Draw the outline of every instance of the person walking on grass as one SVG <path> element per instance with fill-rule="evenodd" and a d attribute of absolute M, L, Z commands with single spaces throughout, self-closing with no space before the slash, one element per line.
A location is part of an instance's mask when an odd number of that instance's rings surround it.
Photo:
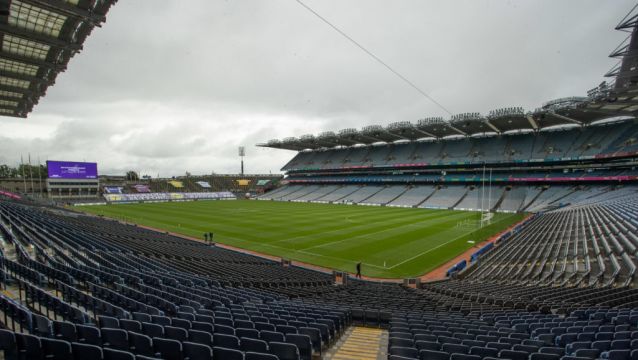
<path fill-rule="evenodd" d="M 361 262 L 358 262 L 356 265 L 356 278 L 362 279 L 360 278 L 362 278 L 361 273 Z"/>

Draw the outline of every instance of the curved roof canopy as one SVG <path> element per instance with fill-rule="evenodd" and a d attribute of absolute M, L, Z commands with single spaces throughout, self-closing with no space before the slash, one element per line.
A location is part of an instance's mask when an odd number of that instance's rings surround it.
<path fill-rule="evenodd" d="M 468 113 L 455 115 L 449 120 L 438 117 L 420 119 L 416 122 L 403 121 L 392 123 L 385 127 L 377 125 L 367 126 L 359 130 L 351 128 L 344 129 L 336 133 L 331 131 L 322 133 L 316 136 L 310 135 L 304 135 L 298 138 L 291 137 L 280 140 L 275 139 L 256 146 L 299 151 L 308 149 L 312 150 L 342 146 L 369 145 L 376 143 L 393 143 L 399 141 L 414 141 L 424 139 L 436 140 L 445 138 L 503 134 L 521 131 L 538 131 L 559 126 L 587 126 L 598 121 L 611 118 L 632 115 L 622 112 L 600 112 L 588 108 L 589 102 L 588 98 L 573 97 L 553 100 L 544 104 L 536 110 L 526 112 L 520 107 L 505 108 L 491 111 L 485 116 L 478 113 Z"/>
<path fill-rule="evenodd" d="M 26 117 L 44 94 L 49 86 L 53 85 L 58 74 L 65 70 L 70 59 L 82 49 L 82 45 L 95 26 L 100 26 L 105 20 L 106 13 L 117 0 L 0 0 L 0 116 Z"/>

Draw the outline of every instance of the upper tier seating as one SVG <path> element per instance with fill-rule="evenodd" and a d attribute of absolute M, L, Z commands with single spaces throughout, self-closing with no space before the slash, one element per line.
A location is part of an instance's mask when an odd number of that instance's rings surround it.
<path fill-rule="evenodd" d="M 625 122 L 557 131 L 546 131 L 530 134 L 516 134 L 479 138 L 446 139 L 439 141 L 427 141 L 385 145 L 378 145 L 350 148 L 307 151 L 300 152 L 283 167 L 284 171 L 308 169 L 338 169 L 343 167 L 366 166 L 384 166 L 398 164 L 431 164 L 455 162 L 470 162 L 477 163 L 510 162 L 533 159 L 551 159 L 619 153 L 638 150 L 638 143 L 631 140 L 636 138 L 638 133 L 638 124 Z"/>

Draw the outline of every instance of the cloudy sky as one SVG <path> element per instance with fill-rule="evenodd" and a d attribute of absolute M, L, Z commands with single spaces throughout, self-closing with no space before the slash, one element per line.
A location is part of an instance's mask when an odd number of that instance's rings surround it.
<path fill-rule="evenodd" d="M 277 172 L 295 153 L 288 151 L 259 148 L 254 145 L 271 139 L 396 122 L 446 114 L 292 0 L 124 0 L 113 6 L 103 27 L 95 29 L 79 53 L 26 120 L 0 116 L 0 163 L 17 164 L 21 154 L 48 159 L 98 161 L 101 173 L 120 174 L 131 169 L 155 176 L 238 172 L 237 146 L 247 147 L 246 169 L 252 173 Z M 520 106 L 530 110 L 550 99 L 583 94 L 603 80 L 603 76 L 616 62 L 606 57 L 627 35 L 612 29 L 633 5 L 633 1 L 567 0 L 504 1 L 488 0 L 445 1 L 304 0 L 308 5 L 387 62 L 454 113 L 481 112 L 508 106 Z"/>

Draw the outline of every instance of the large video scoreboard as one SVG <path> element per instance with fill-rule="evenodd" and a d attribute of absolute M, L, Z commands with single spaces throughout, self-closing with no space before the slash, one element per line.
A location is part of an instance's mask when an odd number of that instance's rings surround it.
<path fill-rule="evenodd" d="M 48 174 L 47 183 L 47 190 L 50 198 L 91 198 L 99 196 L 99 185 L 97 163 L 87 162 L 61 161 L 47 161 L 47 170 Z"/>

